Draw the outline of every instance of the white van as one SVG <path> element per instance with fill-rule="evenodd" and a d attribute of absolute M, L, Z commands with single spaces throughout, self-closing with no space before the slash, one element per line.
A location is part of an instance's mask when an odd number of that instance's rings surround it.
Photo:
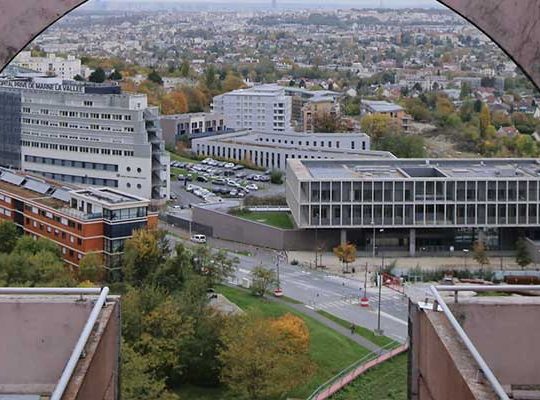
<path fill-rule="evenodd" d="M 207 242 L 206 236 L 201 234 L 194 234 L 196 235 L 192 235 L 191 240 L 192 242 L 199 243 L 203 244 Z"/>

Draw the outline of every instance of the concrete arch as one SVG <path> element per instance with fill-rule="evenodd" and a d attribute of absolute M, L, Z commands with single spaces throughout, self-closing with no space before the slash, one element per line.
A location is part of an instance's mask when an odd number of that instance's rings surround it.
<path fill-rule="evenodd" d="M 521 67 L 535 85 L 540 88 L 540 1 L 533 0 L 437 0 L 471 22 L 487 35 Z M 0 0 L 0 71 L 20 51 L 46 28 L 70 11 L 89 0 Z"/>

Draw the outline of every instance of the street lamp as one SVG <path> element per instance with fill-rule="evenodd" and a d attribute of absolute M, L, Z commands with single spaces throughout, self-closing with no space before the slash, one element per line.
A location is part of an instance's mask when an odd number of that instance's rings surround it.
<path fill-rule="evenodd" d="M 381 336 L 383 335 L 383 331 L 381 328 L 381 297 L 383 281 L 383 277 L 382 273 L 384 268 L 384 254 L 385 253 L 381 252 L 382 256 L 380 268 L 379 273 L 379 278 L 378 287 L 379 291 L 378 296 L 378 308 L 377 329 L 375 330 L 375 334 Z M 381 231 L 383 231 L 382 228 Z"/>
<path fill-rule="evenodd" d="M 464 257 L 464 268 L 466 271 L 467 267 L 467 255 L 469 252 L 469 250 L 467 249 L 463 249 Z"/>
<path fill-rule="evenodd" d="M 280 269 L 279 271 L 280 259 L 279 254 L 276 254 L 275 256 L 276 264 L 277 284 L 277 286 L 275 290 L 274 291 L 274 295 L 275 297 L 279 297 L 283 296 L 283 291 L 280 286 Z"/>

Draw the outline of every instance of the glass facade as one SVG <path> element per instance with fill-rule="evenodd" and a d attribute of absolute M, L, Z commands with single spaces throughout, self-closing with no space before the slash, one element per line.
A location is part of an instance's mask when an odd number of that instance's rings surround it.
<path fill-rule="evenodd" d="M 319 181 L 301 182 L 297 196 L 301 202 L 291 206 L 294 215 L 299 209 L 299 227 L 327 226 L 332 227 L 369 227 L 373 225 L 392 227 L 463 227 L 480 226 L 484 227 L 517 226 L 534 226 L 539 224 L 539 209 L 540 189 L 539 180 L 522 179 L 473 180 L 389 180 L 357 181 Z"/>
<path fill-rule="evenodd" d="M 21 94 L 5 90 L 0 90 L 0 165 L 13 168 L 20 169 L 21 164 Z"/>

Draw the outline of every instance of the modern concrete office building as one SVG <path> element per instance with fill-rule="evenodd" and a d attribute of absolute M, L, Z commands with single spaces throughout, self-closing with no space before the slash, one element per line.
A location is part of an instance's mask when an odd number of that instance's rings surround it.
<path fill-rule="evenodd" d="M 11 110 L 12 114 L 0 118 L 9 120 L 1 134 L 3 139 L 0 148 L 3 156 L 0 163 L 52 179 L 80 185 L 102 186 L 112 187 L 131 194 L 158 202 L 168 200 L 170 187 L 169 168 L 169 155 L 165 150 L 159 120 L 159 113 L 157 107 L 148 107 L 146 95 L 137 94 L 122 94 L 116 85 L 99 85 L 60 80 L 55 78 L 0 79 L 0 110 Z M 21 165 L 14 163 L 18 156 Z"/>
<path fill-rule="evenodd" d="M 7 170 L 0 170 L 0 221 L 10 221 L 17 225 L 26 234 L 35 237 L 44 237 L 55 243 L 60 249 L 64 262 L 76 266 L 86 254 L 95 253 L 102 255 L 105 265 L 112 267 L 118 264 L 123 253 L 124 242 L 132 236 L 133 230 L 157 227 L 157 213 L 151 212 L 149 201 L 111 188 L 97 188 L 77 189 L 73 187 L 61 187 L 52 182 L 29 176 L 15 174 Z"/>
<path fill-rule="evenodd" d="M 408 251 L 412 256 L 417 251 L 450 251 L 470 248 L 475 240 L 482 240 L 489 249 L 512 249 L 517 237 L 524 236 L 536 239 L 540 236 L 540 161 L 535 159 L 486 159 L 466 160 L 440 159 L 316 160 L 290 160 L 287 165 L 286 196 L 297 226 L 306 229 L 332 229 L 340 232 L 342 241 L 356 242 L 360 249 L 372 250 L 374 231 L 377 230 L 376 246 L 381 249 Z"/>
<path fill-rule="evenodd" d="M 292 102 L 291 97 L 286 95 L 284 88 L 276 85 L 261 85 L 250 88 L 237 90 L 213 97 L 213 111 L 221 114 L 225 116 L 225 125 L 234 130 L 251 130 L 277 132 L 286 132 L 291 130 L 291 112 Z"/>
<path fill-rule="evenodd" d="M 387 158 L 394 158 L 392 154 L 386 152 L 370 151 L 370 137 L 363 133 L 333 133 L 317 134 L 295 133 L 291 132 L 278 134 L 255 131 L 242 131 L 192 140 L 192 151 L 199 156 L 214 157 L 236 161 L 244 161 L 249 162 L 260 167 L 285 170 L 287 159 L 349 159 L 376 158 L 380 157 Z"/>

